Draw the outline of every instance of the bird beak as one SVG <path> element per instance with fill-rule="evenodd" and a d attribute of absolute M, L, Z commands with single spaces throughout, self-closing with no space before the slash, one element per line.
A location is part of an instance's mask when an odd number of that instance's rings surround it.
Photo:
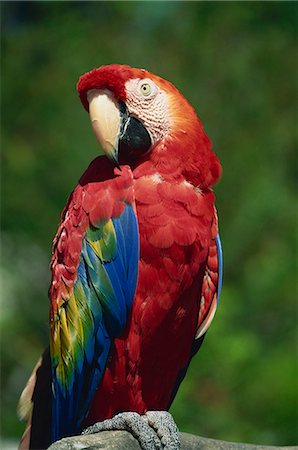
<path fill-rule="evenodd" d="M 119 167 L 118 158 L 118 142 L 120 133 L 121 119 L 119 105 L 110 90 L 104 89 L 105 90 L 92 89 L 87 92 L 87 97 L 89 104 L 89 113 L 93 129 L 97 140 L 107 157 L 113 161 L 117 167 Z"/>

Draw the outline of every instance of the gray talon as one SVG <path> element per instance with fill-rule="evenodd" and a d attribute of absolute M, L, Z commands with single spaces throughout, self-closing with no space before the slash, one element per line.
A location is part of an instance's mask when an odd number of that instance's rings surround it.
<path fill-rule="evenodd" d="M 138 413 L 132 412 L 123 412 L 125 413 L 120 413 L 112 418 L 97 423 L 91 426 L 84 430 L 82 434 L 91 434 L 96 433 L 101 431 L 114 430 L 125 430 L 131 433 L 138 441 L 142 450 L 162 450 L 162 445 L 158 437 L 155 432 Z"/>
<path fill-rule="evenodd" d="M 157 434 L 160 438 L 163 445 L 164 450 L 179 450 L 180 448 L 179 430 L 171 414 L 166 411 L 147 411 L 146 415 L 149 425 L 155 430 Z"/>
<path fill-rule="evenodd" d="M 93 425 L 84 430 L 81 434 L 93 434 L 101 431 L 114 430 L 125 430 L 130 432 L 137 439 L 142 450 L 179 450 L 180 448 L 179 431 L 170 413 L 166 411 L 148 411 L 146 414 L 141 416 L 135 412 L 129 412 L 119 413 L 111 419 L 104 420 Z"/>

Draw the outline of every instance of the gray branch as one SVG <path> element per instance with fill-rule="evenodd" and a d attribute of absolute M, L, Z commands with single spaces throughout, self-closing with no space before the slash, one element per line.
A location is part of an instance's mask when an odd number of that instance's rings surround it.
<path fill-rule="evenodd" d="M 65 438 L 51 445 L 48 450 L 140 450 L 140 447 L 136 439 L 129 433 L 125 431 L 105 431 L 91 435 L 79 436 Z M 181 450 L 268 450 L 290 450 L 298 449 L 296 446 L 283 446 L 283 447 L 259 445 L 226 442 L 218 440 L 209 439 L 186 433 L 180 433 L 181 443 Z"/>

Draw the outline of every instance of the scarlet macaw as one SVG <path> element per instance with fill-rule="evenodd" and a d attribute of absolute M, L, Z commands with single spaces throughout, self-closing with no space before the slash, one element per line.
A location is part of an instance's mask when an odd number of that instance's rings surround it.
<path fill-rule="evenodd" d="M 49 291 L 50 307 L 50 349 L 46 350 L 33 373 L 20 399 L 20 416 L 30 418 L 21 446 L 40 449 L 61 438 L 79 433 L 85 427 L 124 412 L 135 412 L 152 424 L 155 417 L 151 410 L 166 411 L 170 406 L 192 358 L 199 348 L 214 316 L 221 288 L 222 258 L 212 187 L 220 178 L 221 166 L 193 108 L 171 83 L 145 70 L 114 64 L 92 70 L 81 77 L 77 87 L 82 104 L 89 113 L 96 137 L 106 155 L 95 158 L 68 199 L 54 243 L 51 265 L 52 279 Z M 114 419 L 117 427 L 125 416 L 120 415 Z M 164 448 L 179 448 L 176 440 L 174 444 Z"/>

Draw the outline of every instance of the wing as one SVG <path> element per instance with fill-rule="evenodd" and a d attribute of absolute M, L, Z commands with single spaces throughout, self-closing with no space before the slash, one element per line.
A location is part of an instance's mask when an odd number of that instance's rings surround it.
<path fill-rule="evenodd" d="M 218 230 L 217 212 L 214 208 L 214 218 L 211 229 L 211 239 L 206 264 L 205 273 L 203 278 L 202 289 L 200 300 L 200 306 L 197 329 L 196 335 L 192 345 L 190 356 L 187 364 L 179 372 L 177 378 L 168 407 L 170 407 L 175 397 L 181 383 L 185 376 L 192 358 L 199 350 L 204 340 L 206 332 L 209 327 L 210 326 L 215 314 L 219 299 L 222 285 L 223 260 L 222 253 L 222 248 Z"/>
<path fill-rule="evenodd" d="M 88 411 L 96 389 L 104 373 L 113 339 L 120 336 L 126 324 L 132 304 L 137 283 L 139 252 L 139 237 L 137 220 L 133 205 L 132 176 L 130 170 L 123 168 L 112 180 L 86 182 L 83 177 L 84 185 L 78 186 L 67 205 L 54 247 L 54 254 L 52 264 L 53 278 L 50 292 L 51 314 L 52 404 L 52 440 L 55 441 L 64 436 L 79 432 Z"/>
<path fill-rule="evenodd" d="M 215 219 L 212 228 L 212 239 L 209 248 L 204 278 L 203 277 L 202 291 L 197 331 L 196 336 L 196 340 L 205 334 L 213 319 L 216 311 L 219 299 L 222 285 L 222 273 L 223 269 L 222 248 L 217 225 L 217 217 L 215 214 Z"/>

